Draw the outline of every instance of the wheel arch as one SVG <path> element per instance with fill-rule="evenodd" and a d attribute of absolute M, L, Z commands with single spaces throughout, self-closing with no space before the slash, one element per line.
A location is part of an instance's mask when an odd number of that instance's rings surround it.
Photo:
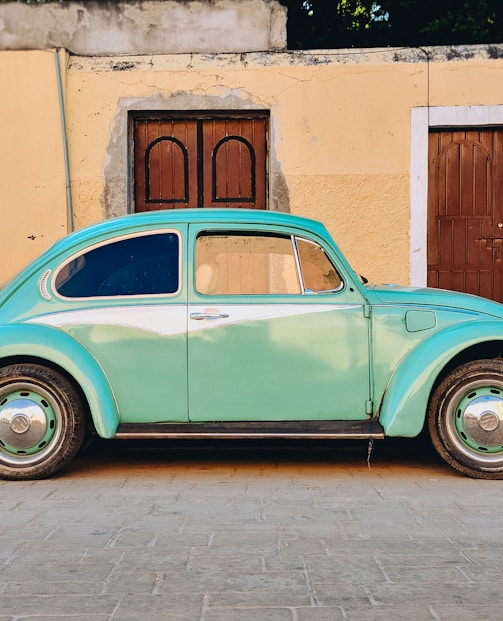
<path fill-rule="evenodd" d="M 415 437 L 422 431 L 425 421 L 429 402 L 432 394 L 436 387 L 448 373 L 465 362 L 481 359 L 503 357 L 503 331 L 501 322 L 493 320 L 478 320 L 445 328 L 429 337 L 402 359 L 389 380 L 378 411 L 378 417 L 387 436 Z"/>
<path fill-rule="evenodd" d="M 119 412 L 111 386 L 102 368 L 90 352 L 71 336 L 53 327 L 34 324 L 18 324 L 0 327 L 0 367 L 15 363 L 28 362 L 48 366 L 64 375 L 71 381 L 82 396 L 87 410 L 98 435 L 104 438 L 114 438 L 119 422 Z"/>

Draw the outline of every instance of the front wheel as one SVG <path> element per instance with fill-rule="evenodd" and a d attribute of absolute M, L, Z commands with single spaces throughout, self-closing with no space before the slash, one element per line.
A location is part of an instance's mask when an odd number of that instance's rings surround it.
<path fill-rule="evenodd" d="M 436 389 L 431 398 L 428 414 L 428 426 L 433 445 L 442 458 L 451 466 L 464 474 L 474 478 L 489 479 L 503 479 L 503 359 L 473 361 L 462 365 L 446 376 Z"/>
<path fill-rule="evenodd" d="M 36 364 L 14 364 L 0 368 L 0 478 L 15 480 L 40 479 L 51 475 L 62 468 L 76 455 L 83 441 L 85 430 L 85 413 L 79 395 L 74 386 L 67 378 L 50 368 Z"/>

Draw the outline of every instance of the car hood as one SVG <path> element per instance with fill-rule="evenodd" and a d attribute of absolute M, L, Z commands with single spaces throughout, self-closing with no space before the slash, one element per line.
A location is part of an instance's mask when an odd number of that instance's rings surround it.
<path fill-rule="evenodd" d="M 378 299 L 377 303 L 381 302 L 385 304 L 423 306 L 472 312 L 496 317 L 503 318 L 503 304 L 498 303 L 478 296 L 440 289 L 428 288 L 401 287 L 393 285 L 374 285 L 369 287 Z"/>

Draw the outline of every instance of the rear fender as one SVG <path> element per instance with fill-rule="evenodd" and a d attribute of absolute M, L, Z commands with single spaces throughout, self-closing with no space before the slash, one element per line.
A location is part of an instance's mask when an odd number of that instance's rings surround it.
<path fill-rule="evenodd" d="M 442 370 L 457 354 L 474 345 L 491 341 L 503 341 L 503 321 L 477 320 L 448 327 L 432 335 L 413 350 L 401 361 L 392 376 L 385 391 L 379 412 L 379 420 L 388 436 L 414 437 L 420 433 L 424 424 L 429 398 L 435 382 Z"/>
<path fill-rule="evenodd" d="M 31 324 L 13 324 L 0 327 L 0 366 L 5 359 L 12 357 L 21 358 L 38 358 L 42 363 L 46 361 L 54 364 L 65 370 L 81 388 L 87 400 L 96 431 L 103 438 L 114 438 L 119 422 L 119 414 L 116 402 L 109 382 L 98 362 L 82 344 L 64 332 L 50 326 Z"/>

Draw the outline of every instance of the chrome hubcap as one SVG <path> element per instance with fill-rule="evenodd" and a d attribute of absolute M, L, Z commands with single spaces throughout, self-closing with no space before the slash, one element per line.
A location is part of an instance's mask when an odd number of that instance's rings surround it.
<path fill-rule="evenodd" d="M 41 442 L 45 435 L 47 430 L 48 422 L 46 414 L 42 406 L 29 399 L 23 398 L 15 398 L 14 400 L 6 403 L 0 411 L 0 437 L 6 444 L 18 449 L 28 449 Z"/>
<path fill-rule="evenodd" d="M 481 380 L 472 382 L 471 386 L 461 388 L 452 396 L 446 421 L 446 431 L 453 445 L 462 453 L 471 459 L 475 459 L 490 468 L 503 462 L 503 385 L 498 382 L 489 385 L 487 379 Z"/>
<path fill-rule="evenodd" d="M 462 412 L 462 426 L 467 434 L 475 443 L 490 447 L 495 447 L 503 444 L 503 401 L 501 396 L 493 395 L 482 395 L 474 398 Z"/>
<path fill-rule="evenodd" d="M 0 393 L 0 461 L 14 465 L 28 465 L 37 461 L 50 453 L 61 432 L 61 412 L 56 402 L 50 393 L 45 389 L 26 382 L 20 382 L 5 386 Z"/>

